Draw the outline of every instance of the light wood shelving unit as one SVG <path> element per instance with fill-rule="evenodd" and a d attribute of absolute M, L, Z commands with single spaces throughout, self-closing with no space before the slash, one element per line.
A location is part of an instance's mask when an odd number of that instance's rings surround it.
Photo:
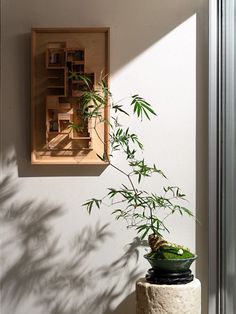
<path fill-rule="evenodd" d="M 71 72 L 84 75 L 90 79 L 91 83 L 91 88 L 98 88 L 96 80 L 101 74 L 106 75 L 106 79 L 108 84 L 109 64 L 109 29 L 105 28 L 87 29 L 73 29 L 32 29 L 32 144 L 31 163 L 37 164 L 106 164 L 96 155 L 102 155 L 108 151 L 108 124 L 101 124 L 98 129 L 98 134 L 92 129 L 92 121 L 85 122 L 81 113 L 80 97 L 83 93 L 85 89 L 84 82 L 80 79 L 76 80 L 69 77 Z M 108 104 L 102 113 L 104 119 L 108 119 Z M 71 127 L 71 125 L 80 125 L 83 124 L 83 129 L 76 129 Z"/>

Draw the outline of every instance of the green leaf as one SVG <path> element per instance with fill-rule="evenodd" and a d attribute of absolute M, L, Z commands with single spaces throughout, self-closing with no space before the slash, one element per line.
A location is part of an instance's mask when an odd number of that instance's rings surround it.
<path fill-rule="evenodd" d="M 112 95 L 106 82 L 104 79 L 102 79 L 99 84 L 101 86 L 102 90 L 102 91 L 107 98 L 107 96 L 111 97 Z"/>
<path fill-rule="evenodd" d="M 111 213 L 114 214 L 119 214 L 117 215 L 116 216 L 117 221 L 118 220 L 122 217 L 124 217 L 126 213 L 122 210 L 120 209 L 116 209 L 118 210 L 115 210 Z"/>
<path fill-rule="evenodd" d="M 106 157 L 104 153 L 103 156 L 100 155 L 96 153 L 97 156 L 100 160 L 105 161 L 106 161 Z"/>
<path fill-rule="evenodd" d="M 85 83 L 85 84 L 89 89 L 90 87 L 90 86 L 92 83 L 91 79 L 87 76 L 86 75 L 78 74 L 77 77 L 78 80 L 80 80 Z"/>
<path fill-rule="evenodd" d="M 101 199 L 97 199 L 93 198 L 89 200 L 83 204 L 82 205 L 82 206 L 86 206 L 87 208 L 88 213 L 91 214 L 91 212 L 93 208 L 94 205 L 96 205 L 96 206 L 99 210 L 102 203 L 102 200 Z"/>
<path fill-rule="evenodd" d="M 192 211 L 184 207 L 181 207 L 182 210 L 187 214 L 192 217 L 194 216 L 192 212 L 190 212 Z"/>
<path fill-rule="evenodd" d="M 128 112 L 121 108 L 124 106 L 120 105 L 113 105 L 112 108 L 113 109 L 115 110 L 115 113 L 117 113 L 117 111 L 121 112 L 128 116 L 129 116 Z"/>
<path fill-rule="evenodd" d="M 150 114 L 156 115 L 155 111 L 154 110 L 151 105 L 147 102 L 141 97 L 137 95 L 133 95 L 131 105 L 135 107 L 134 108 L 133 112 L 137 114 L 138 117 L 141 117 L 141 121 L 143 119 L 143 115 L 145 115 L 150 121 Z"/>
<path fill-rule="evenodd" d="M 149 225 L 143 224 L 145 225 L 141 225 L 137 227 L 136 228 L 136 229 L 138 233 L 142 233 L 140 237 L 140 239 L 141 239 L 143 240 L 151 228 Z"/>
<path fill-rule="evenodd" d="M 140 239 L 143 240 L 145 238 L 148 233 L 150 229 L 151 228 L 147 228 L 141 236 Z"/>
<path fill-rule="evenodd" d="M 75 72 L 69 71 L 68 79 L 75 80 L 79 79 L 78 78 L 77 73 Z"/>

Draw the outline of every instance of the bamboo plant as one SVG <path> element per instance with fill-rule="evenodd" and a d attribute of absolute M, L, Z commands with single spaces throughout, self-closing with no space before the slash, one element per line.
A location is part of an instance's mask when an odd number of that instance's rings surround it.
<path fill-rule="evenodd" d="M 86 76 L 73 73 L 71 73 L 71 77 L 81 80 L 85 83 L 86 89 L 79 100 L 85 123 L 92 119 L 92 126 L 95 132 L 104 145 L 108 145 L 99 136 L 97 128 L 100 123 L 108 123 L 110 131 L 109 136 L 110 150 L 108 156 L 105 151 L 102 156 L 97 156 L 102 160 L 107 162 L 116 171 L 123 175 L 124 179 L 123 183 L 118 187 L 108 187 L 104 196 L 100 198 L 92 198 L 88 200 L 82 205 L 88 209 L 89 215 L 94 208 L 100 209 L 105 206 L 109 206 L 113 215 L 118 219 L 124 219 L 129 227 L 135 228 L 139 237 L 142 239 L 148 238 L 149 243 L 151 250 L 151 254 L 155 253 L 161 258 L 184 258 L 193 256 L 187 248 L 167 242 L 163 238 L 163 232 L 169 232 L 165 222 L 170 215 L 175 214 L 193 216 L 192 212 L 186 207 L 181 205 L 185 199 L 185 194 L 183 194 L 178 186 L 164 186 L 162 194 L 158 194 L 145 190 L 142 186 L 143 179 L 156 175 L 161 177 L 167 179 L 163 171 L 158 168 L 156 164 L 148 165 L 144 158 L 140 158 L 144 152 L 144 145 L 137 135 L 131 131 L 129 127 L 122 126 L 121 121 L 122 116 L 126 116 L 143 121 L 145 119 L 149 120 L 157 116 L 154 108 L 144 99 L 138 95 L 132 95 L 128 103 L 119 102 L 115 102 L 111 93 L 104 79 L 100 80 L 97 89 L 93 89 L 90 80 Z M 125 170 L 113 162 L 113 157 L 117 152 L 122 154 L 126 162 Z M 109 121 L 105 120 L 101 113 L 104 109 L 106 105 L 110 107 L 110 117 Z M 73 126 L 81 130 L 84 125 Z M 162 210 L 164 214 L 164 218 L 159 218 Z"/>

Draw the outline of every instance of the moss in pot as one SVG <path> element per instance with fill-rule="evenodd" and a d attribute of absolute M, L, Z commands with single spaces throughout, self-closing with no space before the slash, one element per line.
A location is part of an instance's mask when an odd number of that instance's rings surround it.
<path fill-rule="evenodd" d="M 166 241 L 159 237 L 152 234 L 148 239 L 149 245 L 152 251 L 144 256 L 148 260 L 152 267 L 154 269 L 165 272 L 175 272 L 175 273 L 188 271 L 192 263 L 197 257 L 197 256 L 190 252 L 188 248 L 175 244 Z"/>

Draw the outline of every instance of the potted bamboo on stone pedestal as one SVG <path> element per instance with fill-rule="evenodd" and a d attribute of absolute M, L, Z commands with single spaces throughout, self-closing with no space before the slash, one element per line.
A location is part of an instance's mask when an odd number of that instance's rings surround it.
<path fill-rule="evenodd" d="M 144 147 L 137 134 L 132 132 L 130 128 L 122 126 L 120 120 L 123 114 L 131 119 L 149 119 L 156 116 L 154 109 L 148 102 L 138 95 L 133 95 L 128 104 L 115 103 L 105 81 L 101 80 L 96 90 L 92 89 L 88 78 L 81 77 L 86 84 L 87 88 L 80 100 L 84 123 L 90 122 L 95 133 L 103 141 L 99 136 L 97 128 L 100 123 L 108 123 L 110 127 L 109 138 L 108 142 L 103 142 L 104 146 L 110 145 L 110 150 L 104 150 L 104 154 L 98 157 L 123 176 L 124 180 L 119 187 L 110 186 L 101 198 L 91 198 L 83 204 L 87 209 L 89 213 L 95 208 L 101 209 L 108 206 L 116 219 L 124 219 L 129 227 L 134 228 L 141 240 L 147 239 L 151 251 L 144 256 L 149 262 L 151 266 L 147 273 L 145 278 L 138 281 L 136 286 L 137 304 L 137 314 L 157 314 L 161 313 L 182 314 L 201 314 L 201 286 L 199 280 L 195 279 L 190 270 L 190 266 L 197 256 L 186 247 L 166 241 L 163 236 L 163 232 L 169 232 L 166 225 L 166 219 L 170 216 L 175 214 L 193 216 L 192 212 L 184 206 L 185 196 L 177 186 L 164 186 L 161 193 L 150 192 L 143 188 L 142 183 L 143 179 L 157 175 L 167 180 L 166 175 L 154 164 L 148 165 L 143 157 Z M 126 162 L 124 169 L 113 162 L 115 153 L 122 154 Z M 110 106 L 111 117 L 109 121 L 101 117 L 100 111 L 104 110 L 104 106 Z M 83 125 L 73 126 L 82 129 Z"/>

